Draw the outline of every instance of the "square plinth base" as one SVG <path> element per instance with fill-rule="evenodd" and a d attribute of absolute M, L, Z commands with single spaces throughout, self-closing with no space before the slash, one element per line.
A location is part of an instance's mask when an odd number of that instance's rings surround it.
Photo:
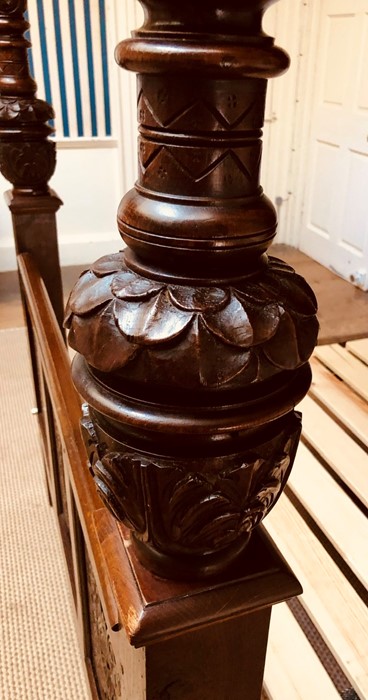
<path fill-rule="evenodd" d="M 131 646 L 144 648 L 130 651 L 134 654 L 145 653 L 139 658 L 145 699 L 151 700 L 260 700 L 270 617 L 272 606 L 301 593 L 301 586 L 272 541 L 261 528 L 256 531 L 234 569 L 216 580 L 192 583 L 165 580 L 151 573 L 140 564 L 131 543 L 128 530 L 114 521 L 104 508 L 94 513 L 95 525 L 114 601 L 108 611 L 110 625 L 117 633 L 126 635 Z"/>

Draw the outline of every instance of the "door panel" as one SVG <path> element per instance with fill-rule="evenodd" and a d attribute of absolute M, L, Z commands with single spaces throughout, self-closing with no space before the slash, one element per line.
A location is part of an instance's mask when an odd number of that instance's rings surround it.
<path fill-rule="evenodd" d="M 320 7 L 320 33 L 317 53 L 314 100 L 311 128 L 309 163 L 306 170 L 306 190 L 301 241 L 301 249 L 312 257 L 364 288 L 368 288 L 368 77 L 367 69 L 368 57 L 368 0 L 322 0 Z"/>

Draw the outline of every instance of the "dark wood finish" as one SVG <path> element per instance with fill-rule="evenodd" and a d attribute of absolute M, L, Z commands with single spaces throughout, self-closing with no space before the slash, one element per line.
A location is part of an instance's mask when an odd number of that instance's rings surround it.
<path fill-rule="evenodd" d="M 233 700 L 259 700 L 261 693 L 270 613 L 269 609 L 223 622 L 218 625 L 195 631 L 147 649 L 147 700 L 154 700 L 165 697 L 175 700 L 222 700 L 227 697 Z"/>
<path fill-rule="evenodd" d="M 116 596 L 119 624 L 123 624 L 131 644 L 140 647 L 170 639 L 181 633 L 189 633 L 193 630 L 268 608 L 276 602 L 299 594 L 301 589 L 292 572 L 261 528 L 254 536 L 249 545 L 249 556 L 243 554 L 231 571 L 208 582 L 187 583 L 183 581 L 165 580 L 154 575 L 141 564 L 130 541 L 128 528 L 117 525 L 105 509 L 100 509 L 94 513 L 96 532 L 101 545 L 112 588 Z M 116 568 L 116 555 L 120 564 Z"/>
<path fill-rule="evenodd" d="M 12 190 L 6 193 L 6 200 L 11 212 L 16 250 L 17 254 L 27 253 L 35 256 L 58 322 L 62 329 L 63 311 L 63 297 L 57 240 L 56 215 L 61 203 L 56 194 L 48 188 L 48 182 L 54 172 L 56 161 L 56 146 L 49 138 L 53 131 L 48 122 L 54 117 L 52 106 L 36 97 L 37 86 L 30 74 L 26 49 L 31 45 L 24 35 L 30 24 L 25 20 L 26 0 L 3 0 L 0 4 L 0 171 L 13 185 Z M 47 386 L 41 365 L 32 323 L 21 283 L 20 287 L 25 320 L 27 326 L 35 392 L 35 402 L 38 413 L 44 452 L 46 476 L 50 499 L 59 515 L 61 511 L 63 481 L 60 472 L 54 419 Z M 62 528 L 65 543 L 67 544 L 67 531 Z"/>
<path fill-rule="evenodd" d="M 19 280 L 18 272 L 14 271 L 0 272 L 0 328 L 16 328 L 25 325 L 24 315 L 22 309 Z M 62 284 L 65 304 L 77 277 L 86 269 L 87 265 L 76 265 L 61 267 Z"/>
<path fill-rule="evenodd" d="M 286 263 L 265 254 L 276 232 L 276 213 L 259 184 L 263 124 L 267 79 L 286 70 L 289 58 L 261 29 L 263 12 L 271 2 L 235 0 L 219 2 L 202 0 L 200 11 L 194 1 L 173 4 L 167 0 L 142 0 L 146 12 L 144 26 L 117 47 L 116 57 L 121 66 L 138 72 L 139 175 L 136 187 L 124 196 L 118 211 L 119 230 L 128 247 L 124 252 L 101 258 L 80 278 L 70 296 L 66 318 L 71 346 L 80 354 L 74 362 L 73 376 L 77 389 L 89 405 L 89 412 L 82 423 L 93 477 L 104 502 L 117 519 L 133 531 L 132 543 L 141 562 L 159 575 L 188 580 L 215 575 L 231 566 L 247 546 L 252 532 L 276 502 L 291 469 L 300 432 L 300 419 L 292 409 L 307 391 L 311 380 L 308 360 L 317 338 L 316 300 L 309 286 Z"/>
<path fill-rule="evenodd" d="M 66 477 L 68 494 L 63 501 L 68 505 L 66 514 L 61 508 L 61 513 L 69 522 L 70 549 L 67 553 L 67 560 L 74 563 L 68 573 L 75 582 L 76 594 L 76 608 L 79 636 L 84 654 L 88 653 L 89 647 L 88 618 L 89 620 L 85 567 L 84 569 L 84 548 L 88 546 L 90 558 L 98 572 L 98 579 L 103 591 L 104 611 L 110 626 L 115 626 L 117 619 L 116 605 L 109 583 L 99 543 L 97 539 L 93 514 L 95 510 L 100 509 L 100 501 L 86 474 L 86 453 L 79 426 L 81 408 L 80 401 L 71 381 L 69 356 L 49 298 L 44 283 L 30 254 L 22 254 L 17 258 L 28 310 L 31 319 L 44 378 L 46 382 L 58 434 L 62 443 L 61 450 Z"/>

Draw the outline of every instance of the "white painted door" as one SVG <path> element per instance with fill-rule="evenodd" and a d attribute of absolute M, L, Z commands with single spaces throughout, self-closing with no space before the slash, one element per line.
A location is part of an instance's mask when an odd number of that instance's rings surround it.
<path fill-rule="evenodd" d="M 320 7 L 318 48 L 316 55 L 316 68 L 308 163 L 305 173 L 306 186 L 300 247 L 307 254 L 364 289 L 368 289 L 368 0 L 318 0 Z"/>

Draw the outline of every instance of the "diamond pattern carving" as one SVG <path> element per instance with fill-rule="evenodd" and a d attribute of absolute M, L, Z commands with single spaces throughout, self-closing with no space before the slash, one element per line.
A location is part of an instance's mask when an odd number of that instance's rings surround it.
<path fill-rule="evenodd" d="M 211 151 L 203 148 L 184 148 L 173 146 L 162 146 L 148 142 L 142 141 L 140 149 L 141 179 L 141 184 L 151 189 L 157 189 L 157 175 L 161 186 L 164 179 L 168 192 L 181 194 L 184 182 L 186 191 L 197 195 L 222 197 L 227 196 L 243 196 L 252 192 L 258 186 L 258 174 L 261 151 L 258 143 L 236 149 L 218 149 Z"/>
<path fill-rule="evenodd" d="M 207 95 L 195 94 L 188 95 L 186 90 L 172 103 L 163 91 L 154 92 L 141 89 L 138 96 L 138 118 L 141 123 L 152 128 L 163 128 L 177 130 L 190 130 L 231 131 L 237 129 L 253 129 L 262 127 L 264 96 L 258 94 L 230 91 L 222 87 L 220 80 L 213 87 L 212 93 Z"/>

